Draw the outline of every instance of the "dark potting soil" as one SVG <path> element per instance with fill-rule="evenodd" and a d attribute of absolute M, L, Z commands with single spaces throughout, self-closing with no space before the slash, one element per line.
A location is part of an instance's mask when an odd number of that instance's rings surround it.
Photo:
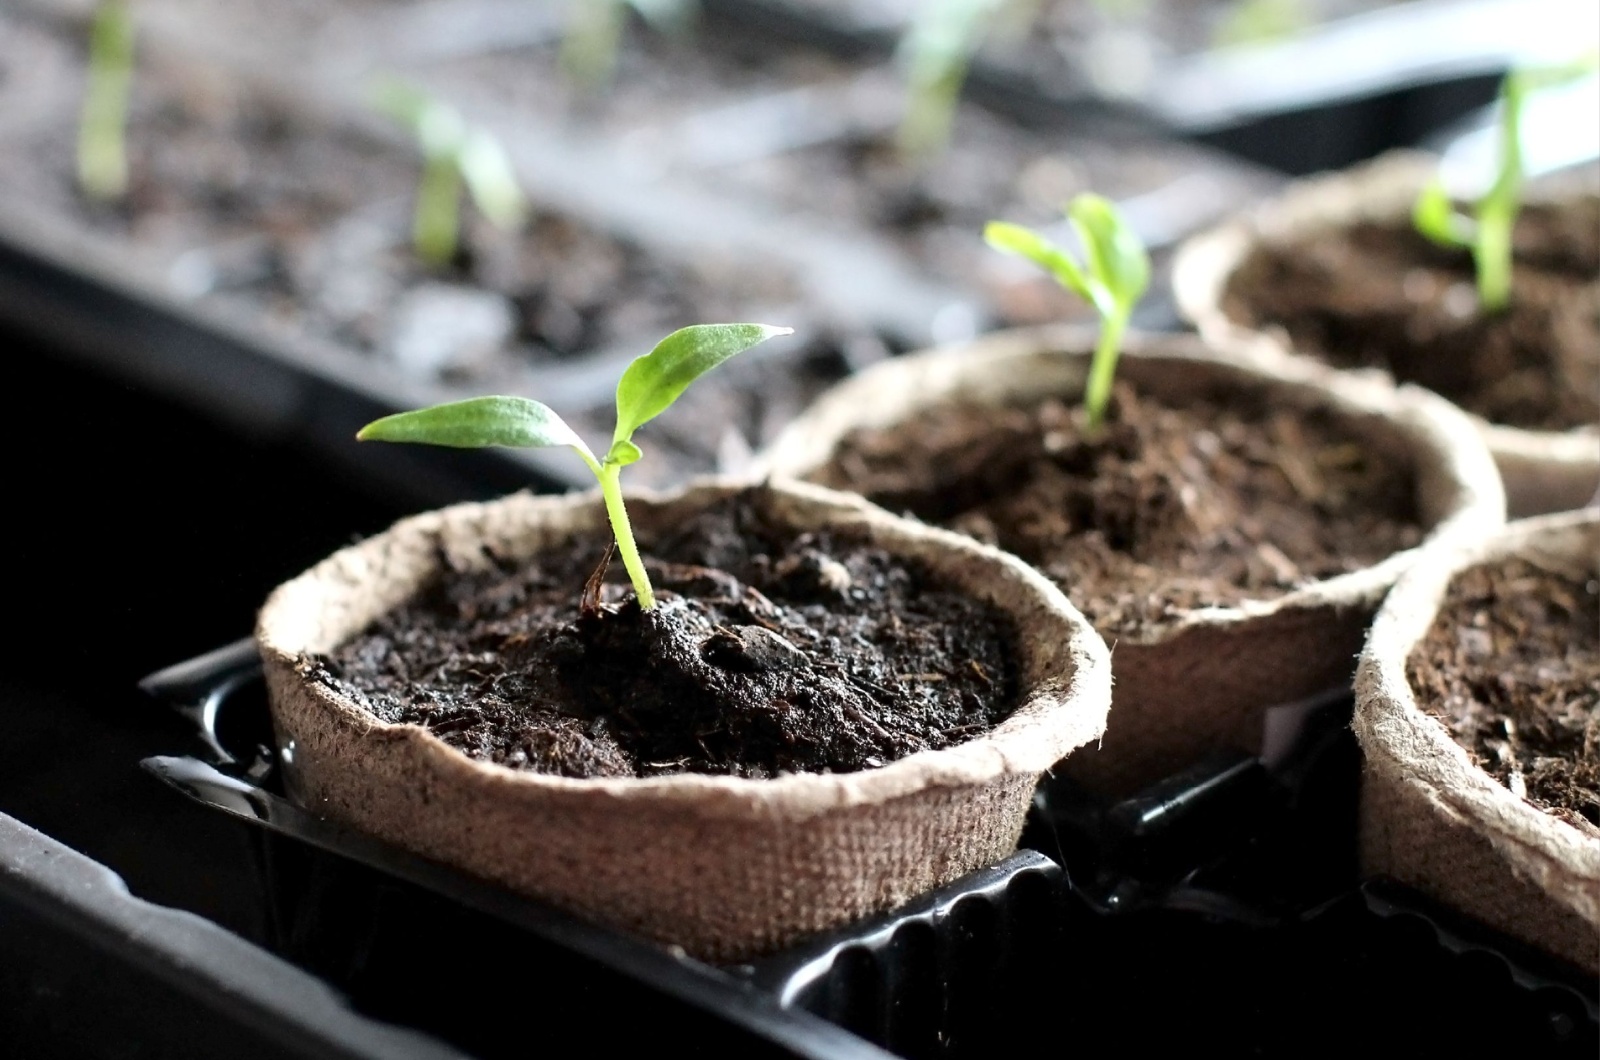
<path fill-rule="evenodd" d="M 580 599 L 608 544 L 595 536 L 527 562 L 495 561 L 486 573 L 455 572 L 324 659 L 308 660 L 311 671 L 386 722 L 419 724 L 474 758 L 525 770 L 569 776 L 650 776 L 687 772 L 767 777 L 786 772 L 843 772 L 873 767 L 917 751 L 960 743 L 993 728 L 1017 704 L 1015 633 L 1005 615 L 939 584 L 927 571 L 838 532 L 792 535 L 764 517 L 759 491 L 749 491 L 714 506 L 663 535 L 640 538 L 660 606 L 643 613 L 613 567 L 597 603 Z"/>
<path fill-rule="evenodd" d="M 1399 379 L 1424 385 L 1492 422 L 1530 429 L 1562 430 L 1596 423 L 1600 412 L 1600 198 L 1589 196 L 1524 209 L 1516 226 L 1512 300 L 1507 312 L 1486 315 L 1478 308 L 1471 255 L 1434 246 L 1407 226 L 1366 223 L 1312 242 L 1255 251 L 1230 281 L 1223 300 L 1226 313 L 1246 325 L 1283 327 L 1297 348 L 1342 367 L 1383 366 Z"/>
<path fill-rule="evenodd" d="M 858 491 L 886 507 L 958 530 L 1019 555 L 1048 575 L 1107 637 L 1143 632 L 1192 609 L 1277 597 L 1315 581 L 1364 567 L 1418 543 L 1424 534 L 1414 515 L 1412 471 L 1376 457 L 1330 414 L 1270 407 L 1264 398 L 1239 398 L 1226 404 L 1196 398 L 1178 406 L 1163 405 L 1119 382 L 1102 435 L 1086 439 L 1078 410 L 1055 400 L 1008 409 L 957 403 L 933 409 L 891 429 L 858 431 L 845 438 L 833 462 L 813 477 L 824 484 Z"/>
<path fill-rule="evenodd" d="M 1588 571 L 1549 569 L 1517 557 L 1470 568 L 1454 579 L 1434 624 L 1408 660 L 1407 675 L 1420 707 L 1441 721 L 1478 766 L 1536 806 L 1594 835 L 1600 835 L 1600 579 Z"/>

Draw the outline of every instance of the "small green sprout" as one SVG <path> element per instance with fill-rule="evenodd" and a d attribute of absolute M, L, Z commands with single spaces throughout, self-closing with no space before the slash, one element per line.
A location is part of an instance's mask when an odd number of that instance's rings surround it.
<path fill-rule="evenodd" d="M 1526 100 L 1531 92 L 1576 80 L 1593 72 L 1600 63 L 1600 52 L 1569 65 L 1510 72 L 1503 80 L 1500 93 L 1500 157 L 1496 178 L 1468 215 L 1455 210 L 1442 179 L 1437 177 L 1422 188 L 1413 208 L 1413 225 L 1422 236 L 1443 247 L 1470 249 L 1474 261 L 1480 307 L 1489 314 L 1506 309 L 1511 296 L 1513 231 L 1521 205 L 1524 164 L 1521 125 Z"/>
<path fill-rule="evenodd" d="M 999 13 L 1012 0 L 925 0 L 899 44 L 896 56 L 907 85 L 906 109 L 897 133 L 897 146 L 903 158 L 924 159 L 940 151 L 948 141 L 955 112 L 972 58 L 986 39 Z"/>
<path fill-rule="evenodd" d="M 83 194 L 97 201 L 118 201 L 126 192 L 128 182 L 125 131 L 134 60 L 135 31 L 127 0 L 101 0 L 95 11 L 90 30 L 87 88 L 81 113 L 77 146 L 77 179 Z"/>
<path fill-rule="evenodd" d="M 1089 431 L 1098 430 L 1103 422 L 1123 338 L 1133 310 L 1149 284 L 1150 263 L 1142 241 L 1108 200 L 1087 192 L 1072 199 L 1066 214 L 1083 246 L 1085 262 L 1081 263 L 1067 250 L 1025 227 L 1003 222 L 990 222 L 985 229 L 985 240 L 997 250 L 1027 258 L 1045 269 L 1064 287 L 1092 304 L 1101 320 L 1101 329 L 1086 386 L 1084 403 Z"/>
<path fill-rule="evenodd" d="M 609 84 L 614 74 L 628 10 L 632 9 L 654 28 L 665 33 L 681 32 L 694 21 L 698 13 L 698 0 L 568 0 L 568 22 L 562 45 L 560 60 L 567 77 L 584 88 L 595 90 Z"/>
<path fill-rule="evenodd" d="M 612 441 L 603 459 L 597 459 L 579 435 L 548 406 L 530 399 L 508 395 L 473 398 L 388 416 L 366 425 L 356 434 L 359 440 L 419 443 L 462 448 L 499 446 L 530 448 L 569 446 L 576 451 L 598 481 L 617 545 L 641 608 L 648 610 L 655 606 L 655 598 L 636 546 L 621 493 L 620 470 L 643 456 L 633 439 L 636 430 L 671 406 L 695 379 L 736 355 L 768 339 L 792 333 L 792 329 L 761 324 L 739 323 L 689 326 L 666 336 L 651 352 L 635 359 L 620 377 L 616 392 L 617 419 Z"/>
<path fill-rule="evenodd" d="M 1213 47 L 1273 44 L 1283 41 L 1307 30 L 1314 23 L 1314 14 L 1307 0 L 1234 0 L 1212 36 Z"/>
<path fill-rule="evenodd" d="M 455 259 L 459 244 L 461 188 L 464 184 L 481 213 L 495 226 L 510 231 L 519 228 L 527 216 L 527 203 L 503 145 L 487 131 L 468 127 L 457 110 L 411 85 L 396 81 L 383 81 L 374 89 L 374 105 L 413 131 L 423 157 L 423 170 L 417 193 L 413 221 L 413 244 L 418 257 L 432 267 L 443 267 Z"/>

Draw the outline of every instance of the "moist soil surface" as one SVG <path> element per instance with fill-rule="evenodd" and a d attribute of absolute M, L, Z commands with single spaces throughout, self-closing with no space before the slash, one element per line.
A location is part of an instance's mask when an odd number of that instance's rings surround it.
<path fill-rule="evenodd" d="M 659 537 L 640 536 L 659 606 L 642 612 L 624 585 L 592 579 L 608 543 L 594 536 L 522 563 L 492 557 L 488 571 L 452 573 L 330 655 L 306 660 L 307 669 L 385 722 L 419 724 L 473 758 L 522 770 L 576 777 L 642 777 L 689 772 L 764 777 L 793 772 L 845 772 L 875 767 L 913 752 L 961 743 L 991 729 L 1016 706 L 1015 632 L 1004 614 L 940 584 L 926 571 L 865 542 L 829 531 L 794 536 L 765 518 L 758 490 L 721 502 Z"/>
<path fill-rule="evenodd" d="M 1477 765 L 1535 806 L 1600 837 L 1600 579 L 1592 573 L 1548 569 L 1523 559 L 1506 559 L 1474 567 L 1456 576 L 1431 630 L 1408 659 L 1407 676 L 1421 708 L 1441 721 Z"/>
<path fill-rule="evenodd" d="M 1589 196 L 1524 209 L 1515 228 L 1512 299 L 1506 312 L 1485 315 L 1478 307 L 1472 258 L 1466 251 L 1435 247 L 1406 225 L 1365 223 L 1311 242 L 1255 250 L 1228 284 L 1223 303 L 1226 314 L 1249 327 L 1282 327 L 1297 348 L 1340 367 L 1382 367 L 1401 380 L 1426 386 L 1489 421 L 1527 429 L 1563 430 L 1596 423 L 1600 412 L 1600 198 Z"/>
<path fill-rule="evenodd" d="M 1269 407 L 1264 398 L 1195 399 L 1169 407 L 1118 383 L 1103 431 L 1086 435 L 1079 410 L 1054 399 L 1021 407 L 945 405 L 890 429 L 857 431 L 845 439 L 834 462 L 813 477 L 827 485 L 856 490 L 889 508 L 958 530 L 1020 556 L 1051 577 L 1105 637 L 1150 632 L 1191 609 L 1273 598 L 1318 580 L 1365 567 L 1419 542 L 1424 533 L 1414 518 L 1412 471 L 1376 456 L 1330 414 Z"/>

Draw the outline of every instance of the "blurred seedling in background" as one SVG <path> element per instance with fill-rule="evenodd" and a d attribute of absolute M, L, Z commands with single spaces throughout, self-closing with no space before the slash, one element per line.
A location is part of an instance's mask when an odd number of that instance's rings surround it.
<path fill-rule="evenodd" d="M 127 0 L 103 0 L 96 8 L 90 26 L 87 87 L 80 118 L 77 146 L 77 177 L 80 189 L 88 198 L 105 202 L 121 199 L 127 191 L 128 175 L 125 134 L 134 61 L 135 31 Z"/>
<path fill-rule="evenodd" d="M 1260 45 L 1278 43 L 1298 35 L 1311 27 L 1315 20 L 1310 0 L 1235 0 L 1225 11 L 1212 36 L 1212 46 L 1217 47 Z"/>
<path fill-rule="evenodd" d="M 1090 302 L 1099 317 L 1101 326 L 1085 389 L 1084 404 L 1088 431 L 1097 431 L 1103 424 L 1122 343 L 1132 312 L 1147 288 L 1150 277 L 1149 259 L 1142 241 L 1108 200 L 1087 192 L 1072 199 L 1066 214 L 1084 250 L 1082 263 L 1071 252 L 1028 228 L 1004 222 L 991 222 L 985 227 L 984 238 L 995 249 L 1026 258 L 1043 268 L 1064 287 Z"/>
<path fill-rule="evenodd" d="M 949 139 L 954 117 L 973 57 L 996 28 L 1022 29 L 1031 19 L 1038 0 L 924 0 L 900 42 L 895 56 L 907 88 L 906 108 L 897 133 L 897 146 L 903 158 L 921 161 L 943 150 Z"/>
<path fill-rule="evenodd" d="M 1575 81 L 1600 71 L 1600 51 L 1573 63 L 1511 72 L 1502 82 L 1499 99 L 1499 158 L 1495 178 L 1483 196 L 1465 212 L 1457 211 L 1441 178 L 1436 177 L 1422 188 L 1413 208 L 1413 223 L 1420 234 L 1441 247 L 1470 249 L 1474 262 L 1480 308 L 1489 313 L 1502 312 L 1509 304 L 1511 296 L 1513 231 L 1520 209 L 1525 166 L 1521 130 L 1524 109 L 1530 93 Z"/>
<path fill-rule="evenodd" d="M 665 34 L 685 33 L 698 17 L 698 0 L 567 0 L 568 11 L 560 58 L 562 67 L 569 79 L 580 87 L 593 91 L 608 86 L 614 76 L 629 10 L 636 12 L 652 28 Z"/>
<path fill-rule="evenodd" d="M 759 324 L 742 323 L 691 326 L 676 331 L 659 342 L 651 352 L 634 360 L 622 375 L 616 390 L 617 419 L 612 442 L 604 457 L 598 460 L 578 434 L 544 403 L 512 395 L 474 398 L 384 417 L 360 429 L 358 440 L 419 443 L 460 448 L 506 447 L 537 448 L 567 446 L 573 448 L 598 480 L 618 549 L 642 609 L 654 608 L 655 598 L 635 543 L 620 489 L 620 469 L 641 459 L 642 452 L 632 439 L 637 429 L 669 408 L 694 380 L 732 357 L 771 338 L 792 333 L 792 329 Z"/>
<path fill-rule="evenodd" d="M 460 242 L 461 195 L 463 184 L 480 212 L 495 226 L 511 232 L 521 227 L 529 208 L 504 147 L 488 131 L 469 127 L 456 109 L 401 81 L 382 81 L 373 92 L 374 105 L 413 132 L 424 162 L 416 196 L 413 221 L 413 246 L 419 258 L 433 268 L 442 268 L 457 258 Z"/>

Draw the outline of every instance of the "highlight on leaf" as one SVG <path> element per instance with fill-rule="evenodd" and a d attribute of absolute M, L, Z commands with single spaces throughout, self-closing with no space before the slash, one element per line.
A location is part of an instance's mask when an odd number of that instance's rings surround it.
<path fill-rule="evenodd" d="M 791 334 L 793 329 L 760 324 L 716 324 L 685 327 L 665 337 L 648 353 L 635 359 L 623 373 L 616 392 L 617 424 L 610 446 L 601 460 L 558 414 L 537 400 L 513 396 L 478 397 L 390 415 L 368 424 L 357 433 L 357 440 L 431 444 L 459 448 L 477 448 L 494 446 L 527 448 L 570 447 L 580 456 L 599 484 L 618 549 L 641 607 L 650 610 L 656 602 L 634 539 L 621 494 L 620 470 L 644 455 L 631 437 L 640 427 L 669 408 L 695 380 L 732 357 L 771 338 Z"/>
<path fill-rule="evenodd" d="M 995 249 L 1031 260 L 1056 279 L 1063 287 L 1090 302 L 1100 318 L 1101 329 L 1085 390 L 1084 406 L 1089 430 L 1098 430 L 1103 423 L 1122 342 L 1133 311 L 1149 285 L 1150 263 L 1143 242 L 1109 201 L 1091 193 L 1077 195 L 1067 207 L 1067 217 L 1083 248 L 1083 261 L 1046 237 L 1025 227 L 1004 222 L 990 222 L 985 228 L 985 240 Z"/>
<path fill-rule="evenodd" d="M 423 169 L 418 188 L 413 219 L 413 244 L 418 257 L 431 266 L 442 267 L 454 259 L 459 250 L 461 193 L 464 186 L 479 211 L 494 225 L 509 232 L 522 226 L 529 208 L 504 146 L 486 130 L 469 127 L 457 110 L 408 83 L 384 79 L 374 86 L 371 98 L 376 108 L 412 131 L 423 158 Z"/>
<path fill-rule="evenodd" d="M 1593 52 L 1571 63 L 1512 71 L 1503 79 L 1499 97 L 1499 160 L 1494 180 L 1484 194 L 1464 212 L 1457 210 L 1442 180 L 1436 177 L 1421 189 L 1413 207 L 1412 222 L 1418 233 L 1441 247 L 1469 249 L 1473 256 L 1480 307 L 1489 313 L 1505 310 L 1511 297 L 1513 231 L 1520 209 L 1525 166 L 1521 132 L 1523 113 L 1530 94 L 1594 75 L 1600 68 L 1600 52 Z"/>

